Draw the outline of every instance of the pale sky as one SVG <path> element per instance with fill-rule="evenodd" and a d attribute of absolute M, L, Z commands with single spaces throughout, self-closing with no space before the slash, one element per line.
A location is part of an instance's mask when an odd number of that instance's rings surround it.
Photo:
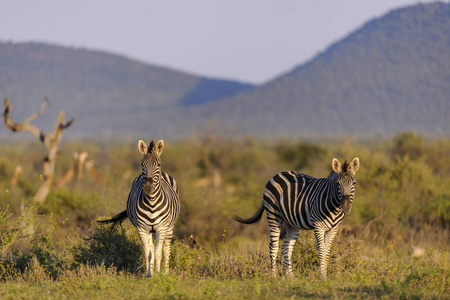
<path fill-rule="evenodd" d="M 414 0 L 287 0 L 280 1 L 252 0 L 223 1 L 219 0 L 146 0 L 115 1 L 111 0 L 29 0 L 0 0 L 0 42 L 42 42 L 64 46 L 109 52 L 155 65 L 198 75 L 260 84 L 272 79 L 307 61 L 326 49 L 333 43 L 359 28 L 371 19 L 381 17 L 390 10 L 419 3 Z"/>

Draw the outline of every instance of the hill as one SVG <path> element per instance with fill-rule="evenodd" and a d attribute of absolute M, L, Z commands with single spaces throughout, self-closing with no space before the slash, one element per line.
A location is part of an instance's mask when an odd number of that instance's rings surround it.
<path fill-rule="evenodd" d="M 193 110 L 200 116 L 212 115 L 219 127 L 234 124 L 235 131 L 255 134 L 268 137 L 281 136 L 293 138 L 316 137 L 328 137 L 337 135 L 368 136 L 391 135 L 401 131 L 415 131 L 422 134 L 448 136 L 450 132 L 449 98 L 450 90 L 450 4 L 435 3 L 422 4 L 393 11 L 382 17 L 369 22 L 342 40 L 332 45 L 309 62 L 274 80 L 247 93 L 242 93 L 224 102 L 212 103 Z"/>
<path fill-rule="evenodd" d="M 37 111 L 44 97 L 48 95 L 53 105 L 42 122 L 51 122 L 46 128 L 51 128 L 56 109 L 63 108 L 68 118 L 75 117 L 75 124 L 64 134 L 76 136 L 140 136 L 170 138 L 189 138 L 214 126 L 216 131 L 267 138 L 285 137 L 295 139 L 352 136 L 360 137 L 389 136 L 401 131 L 412 131 L 429 136 L 448 136 L 450 132 L 449 100 L 450 86 L 450 4 L 430 3 L 397 9 L 379 18 L 370 21 L 308 62 L 266 84 L 256 87 L 248 84 L 201 77 L 147 64 L 116 55 L 101 52 L 32 43 L 20 44 L 0 43 L 0 95 L 10 98 L 13 106 L 12 117 L 19 119 Z"/>
<path fill-rule="evenodd" d="M 10 99 L 13 107 L 12 116 L 19 121 L 38 111 L 45 96 L 49 97 L 52 106 L 46 111 L 41 120 L 35 120 L 47 129 L 52 129 L 54 117 L 59 109 L 63 108 L 68 119 L 74 117 L 76 121 L 71 129 L 67 131 L 68 135 L 86 136 L 130 134 L 142 128 L 141 135 L 147 126 L 155 126 L 153 122 L 146 123 L 149 118 L 147 111 L 158 115 L 175 107 L 187 107 L 201 103 L 206 103 L 231 96 L 240 91 L 253 88 L 252 85 L 233 81 L 205 78 L 139 62 L 122 56 L 101 52 L 36 43 L 0 43 L 0 95 Z"/>

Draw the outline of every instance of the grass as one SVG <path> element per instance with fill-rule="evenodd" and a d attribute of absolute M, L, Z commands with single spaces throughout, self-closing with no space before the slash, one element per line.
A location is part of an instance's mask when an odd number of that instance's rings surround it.
<path fill-rule="evenodd" d="M 45 252 L 47 259 L 43 261 L 35 253 L 25 266 L 18 268 L 12 263 L 2 264 L 10 269 L 4 273 L 0 285 L 0 298 L 74 299 L 89 298 L 131 299 L 142 298 L 165 299 L 255 299 L 322 298 L 345 299 L 351 298 L 386 299 L 446 299 L 450 297 L 450 267 L 449 252 L 430 248 L 421 257 L 415 258 L 405 250 L 391 251 L 370 251 L 362 240 L 351 235 L 339 234 L 332 248 L 328 278 L 324 281 L 319 279 L 314 237 L 307 232 L 301 234 L 293 254 L 294 279 L 284 279 L 279 261 L 279 276 L 275 278 L 269 276 L 269 260 L 266 240 L 248 240 L 236 237 L 202 246 L 193 246 L 188 241 L 178 240 L 173 242 L 170 275 L 157 274 L 151 278 L 144 278 L 142 262 L 142 251 L 137 248 L 139 241 L 132 227 L 125 225 L 123 229 L 116 229 L 110 232 L 108 227 L 98 227 L 90 238 L 67 250 L 74 255 L 63 259 L 59 254 L 61 250 Z M 55 264 L 50 262 L 55 261 L 52 255 L 57 255 L 59 270 L 56 277 L 54 272 Z M 124 258 L 125 253 L 120 251 L 119 246 L 135 250 L 128 252 L 129 260 Z M 46 249 L 53 249 L 50 244 Z M 108 252 L 105 247 L 113 250 Z"/>
<path fill-rule="evenodd" d="M 79 299 L 87 297 L 97 299 L 107 297 L 113 299 L 154 298 L 177 299 L 210 299 L 214 298 L 229 299 L 248 299 L 252 298 L 265 299 L 275 298 L 282 299 L 295 297 L 304 298 L 358 298 L 405 299 L 448 298 L 450 274 L 448 263 L 443 264 L 443 257 L 427 256 L 420 259 L 399 258 L 395 255 L 382 260 L 363 262 L 352 272 L 340 274 L 331 274 L 326 281 L 321 281 L 313 271 L 304 275 L 297 269 L 295 279 L 271 278 L 264 274 L 249 278 L 233 276 L 226 278 L 219 278 L 212 276 L 197 278 L 193 276 L 171 274 L 145 278 L 140 274 L 120 272 L 100 266 L 82 266 L 75 270 L 66 271 L 57 281 L 40 277 L 38 268 L 33 271 L 9 280 L 1 284 L 0 297 L 23 298 Z"/>

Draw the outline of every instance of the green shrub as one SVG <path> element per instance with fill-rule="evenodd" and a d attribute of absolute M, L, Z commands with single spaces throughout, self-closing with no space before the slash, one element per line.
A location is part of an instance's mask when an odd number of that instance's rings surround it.
<path fill-rule="evenodd" d="M 5 218 L 6 211 L 0 213 L 0 232 L 4 238 L 2 240 L 1 257 L 3 260 L 1 263 L 0 279 L 5 279 L 6 277 L 22 275 L 30 271 L 31 269 L 39 267 L 45 275 L 55 280 L 68 266 L 68 262 L 64 257 L 65 253 L 57 250 L 52 238 L 55 227 L 52 218 L 50 214 L 48 221 L 40 220 L 36 214 L 36 205 L 31 205 L 25 209 L 24 215 L 16 218 Z"/>
<path fill-rule="evenodd" d="M 304 143 L 300 142 L 292 146 L 286 145 L 279 146 L 276 150 L 279 156 L 282 161 L 291 165 L 293 169 L 298 170 L 302 170 L 311 166 L 311 162 L 321 156 L 326 152 L 322 146 L 316 144 Z"/>
<path fill-rule="evenodd" d="M 38 210 L 40 214 L 47 214 L 52 213 L 66 218 L 68 217 L 75 218 L 79 221 L 85 221 L 89 224 L 91 220 L 95 218 L 95 214 L 98 209 L 99 203 L 95 200 L 99 198 L 96 193 L 82 192 L 65 188 L 56 188 L 50 192 L 47 198 Z"/>
<path fill-rule="evenodd" d="M 134 227 L 129 227 L 124 225 L 124 227 L 116 226 L 112 231 L 109 226 L 94 225 L 94 232 L 90 237 L 86 239 L 84 244 L 73 248 L 74 260 L 72 267 L 76 267 L 82 264 L 97 266 L 103 265 L 107 268 L 113 267 L 120 271 L 135 273 L 145 266 L 143 259 L 143 248 L 138 236 Z"/>

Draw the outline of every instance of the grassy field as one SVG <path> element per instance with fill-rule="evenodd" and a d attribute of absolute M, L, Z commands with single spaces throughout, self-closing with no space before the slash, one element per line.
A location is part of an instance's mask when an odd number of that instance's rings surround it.
<path fill-rule="evenodd" d="M 437 249 L 428 249 L 421 258 L 413 258 L 407 253 L 400 252 L 385 254 L 380 249 L 375 257 L 369 257 L 353 253 L 340 253 L 332 257 L 329 278 L 325 281 L 321 281 L 318 276 L 318 265 L 311 255 L 313 244 L 304 243 L 297 247 L 294 260 L 296 266 L 294 279 L 286 279 L 282 276 L 272 278 L 268 276 L 268 258 L 266 247 L 252 245 L 246 247 L 223 244 L 215 246 L 220 248 L 211 253 L 198 249 L 187 248 L 185 244 L 179 241 L 174 244 L 175 249 L 171 274 L 167 275 L 157 275 L 151 278 L 144 278 L 140 269 L 135 272 L 119 271 L 113 267 L 107 267 L 103 264 L 82 264 L 75 268 L 60 269 L 56 280 L 49 276 L 45 267 L 35 261 L 31 263 L 29 268 L 18 274 L 12 274 L 5 277 L 0 290 L 0 297 L 5 298 L 48 298 L 55 299 L 78 298 L 101 298 L 122 299 L 145 298 L 194 299 L 204 298 L 239 299 L 257 298 L 261 299 L 282 298 L 328 298 L 445 299 L 450 297 L 449 292 L 450 270 L 448 253 Z M 345 248 L 342 244 L 349 242 L 348 238 L 341 238 L 337 247 L 339 252 Z M 308 253 L 307 257 L 303 257 L 302 251 Z"/>
<path fill-rule="evenodd" d="M 55 177 L 61 178 L 73 164 L 72 152 L 81 150 L 87 151 L 104 183 L 98 183 L 86 169 L 79 181 L 53 188 L 46 201 L 41 206 L 33 202 L 33 196 L 39 186 L 42 158 L 45 152 L 31 142 L 11 142 L 1 144 L 0 174 L 0 298 L 10 299 L 47 298 L 53 299 L 102 298 L 120 299 L 141 298 L 220 299 L 312 298 L 450 299 L 450 192 L 450 141 L 446 139 L 427 141 L 413 133 L 403 133 L 388 141 L 336 141 L 324 143 L 291 143 L 284 141 L 265 142 L 245 139 L 205 137 L 183 143 L 167 143 L 162 158 L 163 170 L 173 175 L 179 184 L 182 207 L 180 218 L 176 225 L 169 274 L 144 279 L 142 247 L 134 228 L 128 222 L 112 231 L 95 223 L 96 219 L 112 216 L 124 209 L 131 182 L 140 171 L 137 143 L 107 143 L 88 141 L 68 141 L 61 146 Z M 293 256 L 294 279 L 284 278 L 279 258 L 279 277 L 269 277 L 268 226 L 265 217 L 258 225 L 246 226 L 233 221 L 232 215 L 251 216 L 259 205 L 265 182 L 279 171 L 297 169 L 317 177 L 326 177 L 331 170 L 331 158 L 350 159 L 360 157 L 361 164 L 352 212 L 344 221 L 332 247 L 327 281 L 319 280 L 316 243 L 312 232 L 301 232 Z M 11 179 L 18 164 L 24 169 L 14 184 Z"/>
<path fill-rule="evenodd" d="M 429 247 L 421 257 L 413 257 L 409 251 L 391 251 L 368 249 L 363 240 L 353 236 L 339 235 L 332 251 L 328 279 L 324 281 L 319 280 L 314 238 L 310 231 L 301 234 L 293 256 L 295 279 L 285 279 L 281 273 L 276 279 L 269 276 L 269 260 L 266 240 L 253 241 L 236 238 L 229 241 L 227 235 L 222 241 L 206 245 L 194 246 L 187 240 L 176 240 L 173 244 L 170 274 L 144 278 L 142 268 L 142 251 L 134 228 L 126 226 L 110 233 L 108 228 L 97 227 L 90 239 L 64 250 L 55 251 L 56 243 L 52 242 L 50 236 L 42 235 L 32 251 L 33 256 L 16 255 L 10 262 L 4 265 L 0 296 L 14 298 L 97 298 L 126 299 L 137 298 L 204 299 L 216 298 L 231 299 L 268 298 L 368 298 L 401 299 L 449 298 L 450 276 L 449 252 Z"/>

